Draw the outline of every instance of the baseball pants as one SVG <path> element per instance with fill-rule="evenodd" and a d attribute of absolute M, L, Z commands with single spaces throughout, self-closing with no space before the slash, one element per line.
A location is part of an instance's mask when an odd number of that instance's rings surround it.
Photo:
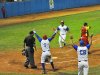
<path fill-rule="evenodd" d="M 78 75 L 83 75 L 81 74 L 85 75 L 88 75 L 88 71 L 89 67 L 88 65 L 88 61 L 79 61 L 78 64 Z"/>
<path fill-rule="evenodd" d="M 46 58 L 47 56 L 51 56 L 51 55 L 50 51 L 43 51 L 41 57 L 41 63 L 45 63 Z M 53 62 L 52 57 L 50 58 L 50 62 Z"/>
<path fill-rule="evenodd" d="M 26 46 L 27 53 L 28 51 L 28 56 L 26 62 L 27 62 L 26 65 L 29 65 L 30 63 L 31 67 L 34 67 L 35 66 L 34 55 L 34 51 L 33 48 L 27 47 Z M 31 52 L 32 50 L 33 52 Z"/>
<path fill-rule="evenodd" d="M 62 43 L 65 43 L 66 36 L 67 35 L 63 34 L 59 36 L 59 43 L 60 47 L 62 47 Z"/>

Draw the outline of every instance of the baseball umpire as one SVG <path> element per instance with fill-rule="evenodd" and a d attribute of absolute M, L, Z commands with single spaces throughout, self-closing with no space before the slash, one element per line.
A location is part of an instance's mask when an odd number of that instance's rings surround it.
<path fill-rule="evenodd" d="M 83 72 L 83 75 L 88 75 L 88 71 L 89 67 L 88 62 L 88 51 L 92 43 L 92 39 L 93 35 L 91 35 L 90 38 L 90 43 L 86 45 L 85 44 L 83 40 L 80 40 L 80 46 L 74 45 L 72 38 L 73 39 L 72 35 L 70 39 L 72 40 L 72 44 L 73 48 L 77 51 L 78 59 L 78 75 L 82 75 Z"/>
<path fill-rule="evenodd" d="M 31 66 L 32 69 L 36 69 L 38 67 L 35 65 L 35 61 L 34 61 L 34 48 L 36 49 L 36 46 L 35 46 L 35 38 L 33 36 L 34 35 L 34 32 L 32 31 L 29 32 L 29 35 L 27 37 L 25 37 L 25 39 L 24 39 L 24 48 L 26 53 L 25 55 L 26 55 L 27 59 L 26 59 L 26 62 L 24 63 L 24 67 L 28 68 L 29 67 L 29 64 Z M 34 48 L 33 47 L 34 47 Z"/>

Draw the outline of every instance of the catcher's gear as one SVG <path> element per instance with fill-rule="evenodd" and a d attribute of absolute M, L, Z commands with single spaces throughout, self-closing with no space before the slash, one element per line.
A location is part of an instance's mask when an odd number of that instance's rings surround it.
<path fill-rule="evenodd" d="M 45 62 L 50 62 L 51 56 L 46 56 Z"/>
<path fill-rule="evenodd" d="M 22 55 L 28 57 L 28 53 L 26 49 L 23 49 L 22 51 Z"/>

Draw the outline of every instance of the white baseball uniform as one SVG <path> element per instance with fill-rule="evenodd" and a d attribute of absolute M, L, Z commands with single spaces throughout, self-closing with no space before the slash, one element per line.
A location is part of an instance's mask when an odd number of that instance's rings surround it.
<path fill-rule="evenodd" d="M 78 75 L 82 75 L 83 72 L 83 75 L 88 75 L 88 71 L 89 67 L 88 62 L 88 49 L 90 48 L 90 44 L 86 45 L 88 46 L 82 46 L 84 47 L 75 45 L 73 46 L 76 51 L 77 49 L 78 61 Z"/>
<path fill-rule="evenodd" d="M 49 39 L 45 40 L 42 39 L 41 44 L 42 50 L 41 63 L 45 63 L 45 60 L 47 56 L 51 56 L 50 49 L 50 45 L 49 47 L 50 41 Z M 52 62 L 52 58 L 50 58 L 50 62 Z"/>
<path fill-rule="evenodd" d="M 41 44 L 42 52 L 41 59 L 41 63 L 45 63 L 46 58 L 47 56 L 51 56 L 50 47 L 50 41 L 54 38 L 49 38 L 45 40 L 41 38 L 36 34 L 37 39 L 38 39 Z M 52 56 L 49 60 L 51 61 L 49 62 L 54 62 L 52 60 Z M 53 36 L 57 33 L 55 33 L 51 36 Z"/>
<path fill-rule="evenodd" d="M 66 35 L 66 34 L 69 30 L 69 29 L 65 24 L 64 26 L 60 25 L 61 26 L 57 26 L 59 27 L 56 29 L 60 31 L 59 42 L 60 47 L 62 47 L 62 43 L 65 43 Z"/>

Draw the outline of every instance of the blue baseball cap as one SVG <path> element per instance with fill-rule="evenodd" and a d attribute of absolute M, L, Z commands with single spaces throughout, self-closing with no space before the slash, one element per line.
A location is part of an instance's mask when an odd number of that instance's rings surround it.
<path fill-rule="evenodd" d="M 82 40 L 80 40 L 80 44 L 81 46 L 84 45 L 84 41 Z"/>

